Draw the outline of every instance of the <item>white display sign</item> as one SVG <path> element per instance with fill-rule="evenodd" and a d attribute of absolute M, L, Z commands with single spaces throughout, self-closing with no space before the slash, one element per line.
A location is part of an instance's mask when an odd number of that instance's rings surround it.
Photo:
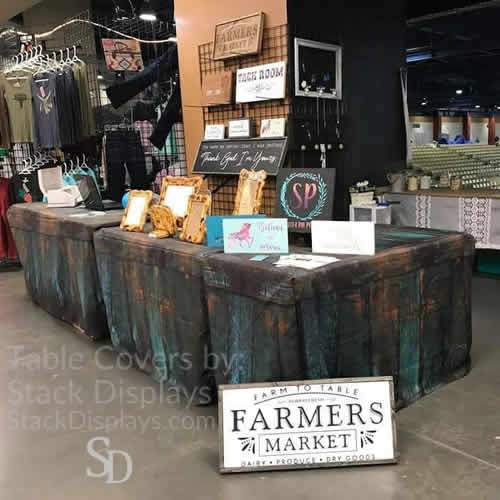
<path fill-rule="evenodd" d="M 239 119 L 237 120 L 230 120 L 228 130 L 228 138 L 247 138 L 251 137 L 251 123 L 250 119 Z"/>
<path fill-rule="evenodd" d="M 221 473 L 285 469 L 330 467 L 371 464 L 396 463 L 397 459 L 393 385 L 393 377 L 374 377 L 372 378 L 343 379 L 220 386 L 219 394 L 220 469 Z"/>
<path fill-rule="evenodd" d="M 284 61 L 237 70 L 236 97 L 236 103 L 245 103 L 273 99 L 281 99 L 285 97 L 286 79 L 286 64 Z"/>
<path fill-rule="evenodd" d="M 225 128 L 224 124 L 218 124 L 216 125 L 206 125 L 205 132 L 205 140 L 220 140 L 224 139 L 225 133 Z"/>
<path fill-rule="evenodd" d="M 316 221 L 311 221 L 312 245 L 312 252 L 315 253 L 361 255 L 375 255 L 375 224 L 371 222 Z"/>
<path fill-rule="evenodd" d="M 260 137 L 285 137 L 285 118 L 276 118 L 274 119 L 262 119 L 261 124 Z"/>

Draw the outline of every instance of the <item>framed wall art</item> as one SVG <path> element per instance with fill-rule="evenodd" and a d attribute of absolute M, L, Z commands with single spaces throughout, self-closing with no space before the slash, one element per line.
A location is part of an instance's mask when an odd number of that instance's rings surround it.
<path fill-rule="evenodd" d="M 299 38 L 295 38 L 295 96 L 335 99 L 341 100 L 342 96 L 342 48 L 338 45 L 323 43 Z"/>
<path fill-rule="evenodd" d="M 188 213 L 184 221 L 183 228 L 180 237 L 181 240 L 199 244 L 204 241 L 206 233 L 206 219 L 209 214 L 211 205 L 211 194 L 196 194 L 189 197 L 188 208 Z"/>
<path fill-rule="evenodd" d="M 215 29 L 213 53 L 213 60 L 223 60 L 248 55 L 257 54 L 261 51 L 264 23 L 264 14 L 261 12 L 220 23 L 216 25 Z"/>
<path fill-rule="evenodd" d="M 258 214 L 262 204 L 263 192 L 267 175 L 264 170 L 256 171 L 251 171 L 243 169 L 240 174 L 237 192 L 235 202 L 234 215 L 251 215 Z"/>
<path fill-rule="evenodd" d="M 180 177 L 168 176 L 163 179 L 160 197 L 160 205 L 168 207 L 179 222 L 187 215 L 189 198 L 192 194 L 197 194 L 202 184 L 203 180 L 202 176 L 184 177 Z"/>
<path fill-rule="evenodd" d="M 131 190 L 129 194 L 129 200 L 123 217 L 120 226 L 121 229 L 126 231 L 143 232 L 150 205 L 153 195 L 154 194 L 150 191 Z"/>

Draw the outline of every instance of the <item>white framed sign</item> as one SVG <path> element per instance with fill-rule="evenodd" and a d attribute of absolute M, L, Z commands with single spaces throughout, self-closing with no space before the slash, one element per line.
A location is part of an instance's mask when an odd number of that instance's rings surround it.
<path fill-rule="evenodd" d="M 251 67 L 238 70 L 236 78 L 236 102 L 241 103 L 256 102 L 264 100 L 277 99 L 282 99 L 285 97 L 286 81 L 286 62 L 279 62 Z"/>
<path fill-rule="evenodd" d="M 251 138 L 251 119 L 238 119 L 236 120 L 230 120 L 228 128 L 228 138 Z"/>
<path fill-rule="evenodd" d="M 260 137 L 285 137 L 285 125 L 286 121 L 285 118 L 275 118 L 273 119 L 262 119 L 260 133 Z"/>
<path fill-rule="evenodd" d="M 207 140 L 223 140 L 225 135 L 225 125 L 223 124 L 218 124 L 214 125 L 206 125 L 205 130 L 205 135 L 204 139 Z"/>
<path fill-rule="evenodd" d="M 337 379 L 219 386 L 219 418 L 220 472 L 224 473 L 287 469 L 313 468 L 396 463 L 398 459 L 394 407 L 393 377 Z"/>
<path fill-rule="evenodd" d="M 311 223 L 312 243 L 312 252 L 317 253 L 359 255 L 375 255 L 375 224 L 371 222 L 320 221 L 313 220 Z"/>

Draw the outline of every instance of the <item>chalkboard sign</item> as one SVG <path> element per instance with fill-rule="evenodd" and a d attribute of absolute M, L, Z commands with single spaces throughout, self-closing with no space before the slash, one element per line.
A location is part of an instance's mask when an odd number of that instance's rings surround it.
<path fill-rule="evenodd" d="M 275 217 L 287 217 L 289 230 L 295 232 L 311 232 L 311 220 L 332 220 L 335 184 L 335 169 L 327 168 L 297 169 L 281 169 L 278 176 Z"/>
<path fill-rule="evenodd" d="M 284 163 L 287 150 L 287 137 L 281 138 L 270 138 L 237 139 L 214 141 L 203 141 L 200 146 L 196 160 L 193 167 L 193 173 L 200 174 L 238 175 L 242 169 L 253 170 L 264 170 L 269 176 L 276 176 Z"/>

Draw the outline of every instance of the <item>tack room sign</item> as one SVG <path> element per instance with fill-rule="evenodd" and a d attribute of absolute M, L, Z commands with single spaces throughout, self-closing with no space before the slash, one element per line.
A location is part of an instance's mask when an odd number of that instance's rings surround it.
<path fill-rule="evenodd" d="M 254 471 L 393 463 L 397 462 L 393 385 L 392 377 L 374 377 L 374 378 L 340 379 L 260 384 L 226 385 L 219 388 L 220 471 L 224 473 Z"/>

